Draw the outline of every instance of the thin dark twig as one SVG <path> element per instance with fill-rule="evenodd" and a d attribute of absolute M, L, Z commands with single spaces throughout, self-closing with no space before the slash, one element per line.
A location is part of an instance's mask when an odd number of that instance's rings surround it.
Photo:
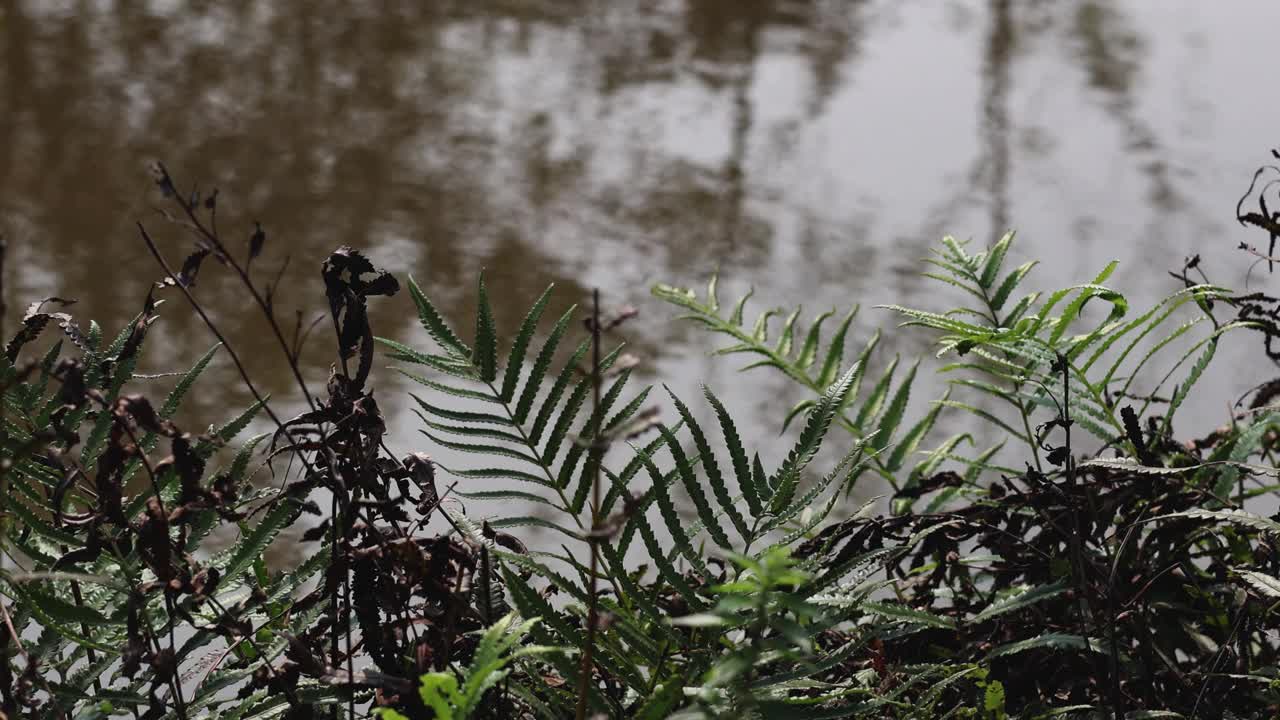
<path fill-rule="evenodd" d="M 155 243 L 141 223 L 136 223 L 144 241 L 153 257 L 186 298 L 193 309 L 217 339 L 226 349 L 237 369 L 246 387 L 268 415 L 278 426 L 284 427 L 283 423 L 270 407 L 251 379 L 238 354 L 210 318 L 186 286 L 182 283 L 159 251 Z"/>
<path fill-rule="evenodd" d="M 330 646 L 331 664 L 336 668 L 339 663 L 339 641 L 340 635 L 338 627 L 339 611 L 339 582 L 333 582 L 330 591 L 330 615 L 332 624 L 330 636 Z M 332 550 L 331 563 L 338 562 L 340 548 L 339 525 L 339 510 L 338 493 L 331 490 L 331 544 Z M 337 705 L 332 705 L 330 709 L 333 720 L 337 720 L 338 714 Z"/>
<path fill-rule="evenodd" d="M 224 260 L 237 274 L 259 307 L 265 314 L 274 336 L 280 346 L 290 358 L 290 368 L 310 407 L 315 410 L 318 406 L 301 374 L 301 370 L 296 361 L 289 353 L 289 347 L 269 305 L 265 301 L 244 268 L 226 249 L 218 235 L 207 228 L 201 221 L 190 205 L 182 201 L 181 194 L 175 192 L 174 196 L 194 228 L 202 237 L 215 247 Z M 158 164 L 159 169 L 171 184 L 172 180 L 163 164 Z"/>

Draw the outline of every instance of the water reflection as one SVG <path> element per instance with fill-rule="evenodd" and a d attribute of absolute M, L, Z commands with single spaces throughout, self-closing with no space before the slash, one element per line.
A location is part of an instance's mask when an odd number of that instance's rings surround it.
<path fill-rule="evenodd" d="M 0 229 L 11 241 L 4 289 L 11 326 L 24 301 L 52 293 L 76 296 L 110 331 L 128 321 L 157 275 L 133 227 L 158 202 L 143 168 L 160 157 L 182 178 L 222 190 L 227 232 L 248 235 L 254 219 L 268 228 L 268 249 L 255 272 L 264 282 L 288 259 L 280 316 L 320 311 L 319 262 L 339 243 L 364 247 L 379 265 L 415 275 L 462 327 L 471 310 L 473 277 L 483 267 L 508 314 L 555 281 L 561 309 L 600 284 L 614 301 L 641 304 L 646 320 L 630 328 L 632 347 L 681 393 L 707 376 L 732 399 L 774 451 L 775 416 L 795 390 L 765 376 L 738 376 L 705 356 L 706 341 L 647 299 L 647 286 L 658 279 L 693 283 L 718 266 L 734 292 L 754 283 L 761 298 L 814 309 L 891 301 L 933 304 L 915 263 L 945 231 L 987 242 L 1011 225 L 1021 229 L 1021 256 L 1046 258 L 1045 283 L 1086 279 L 1112 256 L 1123 260 L 1116 282 L 1149 301 L 1173 286 L 1161 273 L 1192 252 L 1235 246 L 1230 212 L 1241 182 L 1271 143 L 1277 99 L 1249 91 L 1280 6 L 1259 0 L 1236 7 L 1249 21 L 1195 2 L 796 0 L 573 1 L 503 0 L 362 4 L 323 0 L 208 2 L 3 0 L 1 4 Z M 268 392 L 291 399 L 290 377 L 272 364 L 270 338 L 229 279 L 207 271 L 198 289 Z M 146 360 L 154 371 L 187 366 L 212 342 L 179 302 L 172 302 Z M 198 397 L 183 418 L 200 427 L 247 403 L 225 362 L 211 392 Z M 403 297 L 374 304 L 374 326 L 384 335 L 424 342 Z M 304 359 L 309 377 L 324 380 L 333 342 L 317 335 Z M 386 411 L 404 417 L 396 375 L 375 376 Z M 420 445 L 414 422 L 397 422 L 391 438 L 399 450 Z M 1215 280 L 1238 285 L 1244 264 L 1225 255 Z M 926 338 L 894 334 L 888 352 L 919 353 Z M 179 232 L 160 232 L 172 262 L 187 251 Z M 1242 373 L 1223 381 L 1233 393 L 1260 378 Z M 1217 418 L 1222 403 L 1211 396 L 1200 407 Z"/>

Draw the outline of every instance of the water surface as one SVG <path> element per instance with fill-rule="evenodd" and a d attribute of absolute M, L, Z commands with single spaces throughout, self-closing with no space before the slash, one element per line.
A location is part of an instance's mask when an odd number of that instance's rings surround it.
<path fill-rule="evenodd" d="M 674 313 L 647 295 L 653 282 L 699 283 L 718 268 L 728 294 L 754 287 L 762 303 L 825 309 L 863 304 L 858 336 L 893 322 L 877 302 L 937 307 L 948 298 L 920 276 L 918 260 L 947 232 L 984 246 L 1012 226 L 1020 232 L 1013 262 L 1038 257 L 1042 288 L 1086 281 L 1111 258 L 1122 262 L 1112 283 L 1143 305 L 1178 287 L 1165 273 L 1199 251 L 1217 283 L 1243 287 L 1248 259 L 1232 248 L 1262 239 L 1234 224 L 1233 204 L 1274 142 L 1280 96 L 1267 91 L 1280 5 L 1274 2 L 1127 1 L 677 0 L 487 0 L 357 3 L 320 0 L 212 2 L 0 2 L 0 228 L 11 246 L 4 276 L 5 326 L 13 329 L 26 301 L 48 295 L 72 296 L 111 333 L 134 315 L 158 274 L 133 224 L 145 219 L 175 264 L 190 246 L 160 219 L 146 164 L 160 158 L 184 184 L 221 190 L 221 228 L 235 242 L 246 242 L 255 219 L 268 229 L 267 250 L 253 272 L 264 283 L 290 258 L 276 306 L 286 326 L 324 310 L 318 266 L 332 248 L 349 243 L 401 276 L 412 274 L 462 330 L 469 332 L 476 276 L 483 270 L 506 329 L 549 282 L 560 288 L 553 312 L 602 287 L 608 302 L 637 304 L 643 314 L 625 332 L 648 372 L 688 397 L 703 378 L 727 398 L 768 453 L 778 453 L 777 419 L 798 395 L 769 374 L 735 375 L 732 364 L 708 356 L 712 339 L 672 320 Z M 210 263 L 197 291 L 282 412 L 301 407 L 273 340 L 228 273 Z M 1274 371 L 1241 342 L 1219 355 L 1217 376 L 1194 396 L 1188 422 L 1201 430 L 1225 419 L 1229 401 Z M 163 309 L 146 363 L 152 372 L 182 370 L 214 342 L 176 294 Z M 224 357 L 181 419 L 196 429 L 225 417 L 249 401 Z M 434 450 L 417 432 L 398 375 L 380 370 L 374 377 L 397 451 Z M 375 331 L 416 345 L 428 342 L 404 296 L 375 301 Z M 326 321 L 308 343 L 304 370 L 321 387 L 334 355 Z M 926 351 L 928 337 L 893 333 L 882 344 L 882 357 Z M 915 393 L 918 406 L 939 389 L 935 383 Z"/>

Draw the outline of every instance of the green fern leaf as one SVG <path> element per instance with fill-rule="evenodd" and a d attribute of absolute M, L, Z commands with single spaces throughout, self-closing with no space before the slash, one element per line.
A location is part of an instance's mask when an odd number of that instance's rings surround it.
<path fill-rule="evenodd" d="M 601 543 L 599 546 L 607 567 L 609 576 L 617 580 L 623 591 L 622 597 L 636 606 L 649 620 L 649 627 L 654 628 L 664 641 L 672 646 L 680 645 L 682 640 L 670 627 L 666 621 L 669 616 L 658 607 L 649 596 L 652 591 L 646 588 L 642 589 L 632 578 L 631 574 L 626 570 L 622 555 L 608 543 Z"/>
<path fill-rule="evenodd" d="M 529 502 L 556 508 L 555 504 L 540 495 L 511 489 L 476 491 L 465 491 L 454 489 L 453 494 L 464 498 L 488 501 L 497 500 L 507 500 L 521 502 Z"/>
<path fill-rule="evenodd" d="M 726 513 L 742 538 L 749 539 L 750 535 L 746 522 L 732 500 L 725 481 L 706 436 L 687 407 L 669 388 L 665 388 L 670 396 L 693 439 L 713 493 L 722 510 Z M 677 467 L 684 475 L 687 461 L 682 464 L 678 458 Z M 690 489 L 691 495 L 695 492 L 693 485 L 686 480 L 686 487 Z M 670 435 L 666 428 L 661 428 L 664 438 Z M 692 474 L 691 468 L 688 472 Z M 745 465 L 745 455 L 743 461 Z"/>
<path fill-rule="evenodd" d="M 239 541 L 228 551 L 224 554 L 225 560 L 213 563 L 223 569 L 223 576 L 230 582 L 236 582 L 263 554 L 268 546 L 281 531 L 295 520 L 300 513 L 300 509 L 293 500 L 285 498 L 267 513 L 253 530 L 243 535 Z"/>
<path fill-rule="evenodd" d="M 763 501 L 770 501 L 773 495 L 773 489 L 765 472 L 758 453 L 753 456 L 751 479 L 754 488 L 753 492 Z"/>
<path fill-rule="evenodd" d="M 161 418 L 171 418 L 177 410 L 180 403 L 194 384 L 196 380 L 208 365 L 222 344 L 218 343 L 203 355 L 189 371 L 185 373 L 167 397 L 158 413 Z"/>
<path fill-rule="evenodd" d="M 415 382 L 438 392 L 468 400 L 496 404 L 500 404 L 501 400 L 487 393 L 453 386 L 442 383 L 396 368 L 401 374 Z"/>
<path fill-rule="evenodd" d="M 1039 262 L 1031 261 L 1021 265 L 1006 276 L 992 297 L 990 303 L 991 309 L 997 311 L 1001 310 L 1011 294 L 1026 276 Z M 1000 324 L 1009 325 L 1009 318 L 1017 319 L 1013 313 Z"/>
<path fill-rule="evenodd" d="M 512 422 L 509 418 L 494 414 L 452 410 L 436 406 L 426 402 L 415 394 L 409 393 L 422 410 L 431 415 L 459 422 L 464 422 L 510 426 Z"/>
<path fill-rule="evenodd" d="M 525 516 L 495 518 L 489 521 L 489 526 L 494 529 L 504 529 L 526 527 L 537 527 L 556 531 L 576 541 L 585 541 L 584 535 L 555 522 L 541 517 Z"/>
<path fill-rule="evenodd" d="M 533 484 L 553 489 L 555 488 L 554 483 L 545 477 L 522 471 L 506 468 L 491 467 L 487 468 L 477 468 L 455 469 L 437 464 L 440 468 L 452 475 L 462 478 L 495 478 L 510 479 Z"/>
<path fill-rule="evenodd" d="M 580 475 L 578 486 L 571 506 L 575 514 L 581 511 L 591 488 L 594 475 L 593 470 L 600 458 L 600 450 L 588 449 L 598 435 L 598 429 L 620 397 L 631 374 L 629 368 L 621 373 L 601 399 L 599 406 L 594 409 L 579 433 L 577 441 L 572 443 L 558 474 L 557 485 L 562 488 L 568 487 L 583 455 L 587 455 L 587 461 Z"/>
<path fill-rule="evenodd" d="M 821 314 L 812 322 L 795 362 L 796 366 L 804 370 L 808 370 L 816 360 L 820 342 L 821 327 L 825 320 L 834 315 L 834 310 L 829 310 Z M 841 346 L 844 343 L 841 338 Z"/>
<path fill-rule="evenodd" d="M 552 414 L 558 405 L 560 399 L 568 385 L 577 372 L 579 363 L 590 347 L 590 339 L 581 341 L 568 363 L 563 368 L 542 404 L 540 409 L 529 432 L 530 444 L 537 446 L 547 428 Z"/>
<path fill-rule="evenodd" d="M 646 386 L 630 400 L 628 404 L 608 419 L 602 432 L 606 435 L 614 434 L 633 420 L 647 399 L 652 387 Z"/>
<path fill-rule="evenodd" d="M 924 611 L 897 604 L 878 602 L 864 602 L 859 606 L 863 611 L 890 619 L 892 621 L 899 621 L 952 630 L 956 629 L 956 624 L 954 620 Z"/>
<path fill-rule="evenodd" d="M 429 427 L 435 430 L 461 436 L 493 439 L 507 442 L 522 448 L 526 442 L 518 434 L 489 425 L 477 426 L 461 425 L 437 422 L 428 418 L 416 409 L 412 411 Z"/>
<path fill-rule="evenodd" d="M 816 454 L 839 408 L 843 403 L 851 387 L 854 375 L 859 368 L 855 365 L 827 389 L 811 413 L 804 429 L 785 461 L 771 480 L 770 485 L 773 490 L 770 507 L 770 511 L 775 513 L 791 501 L 801 473 Z"/>
<path fill-rule="evenodd" d="M 1165 417 L 1166 425 L 1171 422 L 1174 415 L 1193 387 L 1198 381 L 1206 368 L 1215 355 L 1218 343 L 1217 338 L 1213 336 L 1206 344 L 1204 350 L 1193 365 L 1183 382 L 1178 385 L 1170 402 Z"/>
<path fill-rule="evenodd" d="M 591 390 L 591 379 L 584 377 L 577 384 L 567 400 L 549 434 L 541 455 L 541 461 L 548 466 L 553 463 L 568 434 L 570 428 L 576 420 Z"/>
<path fill-rule="evenodd" d="M 470 381 L 478 380 L 477 372 L 469 359 L 458 359 L 452 356 L 423 354 L 412 350 L 408 351 L 395 351 L 388 356 L 394 360 L 424 365 L 444 374 L 457 378 Z M 379 343 L 395 349 L 402 346 L 384 338 L 375 338 Z"/>
<path fill-rule="evenodd" d="M 784 434 L 794 419 L 808 412 L 815 406 L 817 401 L 811 398 L 800 401 L 789 410 L 783 422 L 780 434 Z"/>
<path fill-rule="evenodd" d="M 1077 297 L 1065 308 L 1063 313 L 1058 319 L 1049 339 L 1050 346 L 1056 346 L 1072 323 L 1078 318 L 1080 312 L 1088 301 L 1097 298 L 1112 304 L 1112 310 L 1106 319 L 1102 322 L 1103 326 L 1117 321 L 1127 313 L 1128 303 L 1124 296 L 1112 290 L 1096 286 L 1085 286 Z"/>
<path fill-rule="evenodd" d="M 218 441 L 225 443 L 229 442 L 245 430 L 270 399 L 269 394 L 260 401 L 254 403 L 235 418 L 215 430 L 214 434 Z M 211 455 L 215 448 L 212 444 L 198 443 L 196 452 L 206 458 Z"/>
<path fill-rule="evenodd" d="M 753 330 L 750 336 L 754 343 L 759 345 L 763 345 L 768 342 L 769 334 L 769 322 L 772 317 L 780 313 L 779 309 L 771 308 L 762 313 L 757 319 Z"/>
<path fill-rule="evenodd" d="M 774 349 L 776 354 L 782 357 L 789 356 L 793 348 L 796 322 L 802 311 L 802 307 L 799 307 L 789 315 L 784 322 L 782 333 L 777 344 Z"/>
<path fill-rule="evenodd" d="M 629 526 L 637 529 L 656 568 L 660 577 L 685 600 L 691 609 L 695 611 L 705 609 L 706 605 L 693 588 L 662 551 L 653 529 L 644 513 L 639 511 L 629 519 Z M 619 552 L 623 551 L 621 544 Z M 651 466 L 650 462 L 645 466 Z"/>
<path fill-rule="evenodd" d="M 1267 597 L 1280 598 L 1280 579 L 1264 573 L 1239 568 L 1234 569 L 1250 586 Z"/>
<path fill-rule="evenodd" d="M 1042 601 L 1058 595 L 1066 591 L 1069 586 L 1064 582 L 1050 584 L 1033 587 L 1023 586 L 993 602 L 970 619 L 970 623 L 981 623 L 997 616 L 1023 609 Z"/>
<path fill-rule="evenodd" d="M 9 581 L 7 576 L 0 576 L 4 578 L 8 586 L 19 601 L 19 606 L 30 612 L 43 626 L 57 633 L 61 638 L 81 646 L 114 655 L 118 654 L 120 646 L 114 642 L 83 635 L 79 628 L 80 619 L 76 618 L 65 620 L 60 619 L 65 603 L 57 606 L 45 603 L 51 598 L 42 595 L 38 597 L 23 587 L 23 583 L 16 583 Z"/>
<path fill-rule="evenodd" d="M 925 416 L 909 429 L 905 436 L 896 445 L 886 464 L 885 469 L 891 473 L 896 473 L 903 467 L 907 457 L 916 451 L 926 435 L 932 430 L 943 406 L 934 403 Z M 942 397 L 943 402 L 950 399 L 950 389 Z"/>
<path fill-rule="evenodd" d="M 846 337 L 850 326 L 859 311 L 859 306 L 854 305 L 843 317 L 834 335 L 824 358 L 822 369 L 816 380 L 816 386 L 824 388 L 829 386 L 835 381 L 842 363 Z M 866 353 L 878 342 L 879 335 L 878 331 L 868 343 Z"/>
<path fill-rule="evenodd" d="M 560 317 L 536 357 L 520 396 L 514 416 L 515 423 L 523 424 L 527 419 L 543 380 L 554 358 L 555 353 L 572 319 L 576 306 L 573 306 Z M 586 344 L 581 347 L 580 354 L 585 354 Z M 578 355 L 568 365 L 576 365 Z"/>
<path fill-rule="evenodd" d="M 542 467 L 538 460 L 519 451 L 503 445 L 464 443 L 451 441 L 426 431 L 419 431 L 438 445 L 456 451 L 475 454 L 506 457 L 528 463 L 538 467 Z"/>
<path fill-rule="evenodd" d="M 496 327 L 489 302 L 483 275 L 481 274 L 478 285 L 478 309 L 477 313 L 475 347 L 471 358 L 479 372 L 479 379 L 487 383 L 493 383 L 497 377 L 497 344 Z"/>
<path fill-rule="evenodd" d="M 1280 413 L 1269 413 L 1256 421 L 1237 435 L 1234 443 L 1229 446 L 1229 454 L 1222 458 L 1210 457 L 1210 461 L 1225 459 L 1238 463 L 1244 463 L 1251 454 L 1258 451 L 1266 434 L 1271 431 L 1280 420 Z M 1224 467 L 1214 487 L 1213 494 L 1218 498 L 1228 498 L 1236 486 L 1241 472 L 1238 466 L 1229 464 Z"/>
<path fill-rule="evenodd" d="M 1082 636 L 1059 633 L 1045 633 L 1034 638 L 1002 645 L 992 650 L 986 657 L 988 661 L 999 657 L 1003 657 L 1035 649 L 1064 650 L 1082 650 L 1100 653 L 1105 652 L 1103 642 L 1098 639 L 1086 638 Z"/>
<path fill-rule="evenodd" d="M 653 493 L 668 533 L 669 533 L 677 550 L 696 569 L 706 573 L 702 555 L 694 549 L 692 541 L 685 529 L 683 521 L 679 518 L 669 491 L 668 483 L 650 459 L 643 458 L 643 462 L 653 484 Z M 670 447 L 670 439 L 667 446 Z"/>
<path fill-rule="evenodd" d="M 628 492 L 628 485 L 643 467 L 643 463 L 640 456 L 652 457 L 666 442 L 660 435 L 642 448 L 636 450 L 634 455 L 620 473 L 613 473 L 609 468 L 601 467 L 605 474 L 610 479 L 611 485 L 602 503 L 601 512 L 605 515 L 610 514 L 618 501 Z"/>
<path fill-rule="evenodd" d="M 788 506 L 779 508 L 772 519 L 759 534 L 767 533 L 781 526 L 813 504 L 833 483 L 838 478 L 844 476 L 841 487 L 847 489 L 861 472 L 864 466 L 860 462 L 866 440 L 860 439 L 849 452 L 848 451 L 834 469 Z M 834 506 L 841 493 L 833 493 L 827 508 L 817 513 L 817 522 L 821 522 Z"/>
<path fill-rule="evenodd" d="M 995 245 L 990 248 L 978 279 L 979 285 L 985 289 L 991 288 L 1002 266 L 1008 250 L 1015 236 L 1013 230 L 1005 233 Z"/>
<path fill-rule="evenodd" d="M 471 358 L 474 354 L 457 336 L 448 325 L 441 314 L 422 292 L 414 279 L 410 276 L 408 284 L 411 296 L 417 308 L 420 321 L 423 327 L 447 353 L 459 359 Z"/>
<path fill-rule="evenodd" d="M 1229 523 L 1251 527 L 1255 529 L 1274 534 L 1280 534 L 1280 524 L 1267 518 L 1243 510 L 1229 509 L 1216 510 L 1195 509 L 1157 516 L 1150 519 L 1154 521 L 1172 518 L 1187 518 Z"/>
<path fill-rule="evenodd" d="M 959 278 L 932 272 L 923 272 L 922 276 L 951 285 L 973 296 L 977 299 L 985 302 L 986 296 L 980 288 L 970 284 L 971 278 L 967 277 Z M 932 259 L 927 259 L 923 262 L 936 265 L 944 265 Z"/>
<path fill-rule="evenodd" d="M 875 436 L 872 440 L 872 445 L 876 450 L 881 450 L 888 446 L 893 438 L 905 412 L 910 393 L 919 365 L 918 360 L 912 366 L 898 388 L 883 415 L 878 420 Z M 863 423 L 859 422 L 858 427 L 865 427 Z"/>
<path fill-rule="evenodd" d="M 663 436 L 687 493 L 693 502 L 699 518 L 713 541 L 722 548 L 731 549 L 733 546 L 725 530 L 719 523 L 708 502 L 688 460 L 679 442 L 667 427 L 659 424 L 658 429 Z M 660 507 L 663 511 L 664 520 L 669 524 L 679 525 L 673 510 L 668 512 L 669 508 L 664 503 L 664 497 L 669 503 L 669 495 L 661 489 L 657 496 Z M 657 483 L 657 471 L 654 467 L 650 473 Z M 688 424 L 692 418 L 685 418 Z"/>
<path fill-rule="evenodd" d="M 748 291 L 736 304 L 731 314 L 730 323 L 735 326 L 742 326 L 743 322 L 743 317 L 745 306 L 748 301 L 754 294 L 754 287 L 748 289 Z"/>
<path fill-rule="evenodd" d="M 502 402 L 507 403 L 512 401 L 517 386 L 528 348 L 542 314 L 549 300 L 554 285 L 549 285 L 540 296 L 526 315 L 517 334 L 508 357 L 500 395 Z"/>

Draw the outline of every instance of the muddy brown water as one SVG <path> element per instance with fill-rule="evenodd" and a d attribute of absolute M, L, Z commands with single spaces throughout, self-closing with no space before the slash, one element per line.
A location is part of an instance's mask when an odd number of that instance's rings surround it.
<path fill-rule="evenodd" d="M 1198 251 L 1219 283 L 1242 288 L 1249 261 L 1233 247 L 1263 239 L 1234 224 L 1233 204 L 1278 137 L 1279 96 L 1267 90 L 1280 4 L 1264 0 L 1209 4 L 1197 1 L 597 0 L 346 3 L 321 0 L 210 2 L 5 0 L 0 6 L 0 226 L 10 245 L 4 278 L 5 327 L 13 328 L 26 302 L 49 294 L 77 297 L 79 312 L 114 332 L 136 312 L 157 272 L 133 225 L 140 218 L 154 228 L 172 263 L 187 253 L 186 241 L 157 218 L 147 162 L 161 158 L 187 187 L 220 188 L 221 228 L 235 242 L 247 241 L 254 219 L 267 228 L 267 246 L 253 273 L 262 283 L 291 257 L 277 304 L 286 324 L 300 308 L 308 320 L 323 309 L 319 264 L 336 245 L 351 244 L 402 278 L 411 273 L 463 331 L 469 333 L 476 275 L 485 271 L 502 326 L 512 331 L 522 308 L 554 281 L 559 309 L 602 286 L 607 302 L 641 308 L 626 334 L 646 373 L 689 398 L 704 379 L 728 400 L 768 456 L 785 449 L 776 429 L 796 390 L 768 373 L 735 374 L 733 363 L 707 355 L 713 339 L 673 320 L 675 313 L 647 294 L 653 282 L 698 283 L 718 268 L 728 295 L 754 286 L 762 304 L 803 305 L 811 312 L 862 303 L 859 336 L 894 321 L 877 302 L 936 307 L 948 297 L 919 276 L 919 258 L 946 232 L 987 244 L 1008 226 L 1020 231 L 1014 261 L 1038 257 L 1041 288 L 1086 281 L 1112 257 L 1122 262 L 1111 283 L 1144 306 L 1177 286 L 1165 273 Z M 227 273 L 210 263 L 197 290 L 282 413 L 301 407 L 273 340 Z M 1222 421 L 1232 398 L 1273 373 L 1248 341 L 1228 346 L 1186 414 L 1193 430 Z M 144 364 L 151 373 L 184 369 L 214 342 L 176 295 L 163 309 Z M 195 430 L 226 417 L 249 401 L 223 356 L 180 419 Z M 417 431 L 403 379 L 380 367 L 373 378 L 398 452 L 435 451 Z M 406 295 L 373 301 L 377 333 L 426 346 Z M 321 388 L 334 354 L 326 320 L 306 347 L 304 371 Z M 881 357 L 928 352 L 925 334 L 889 333 Z M 913 399 L 918 408 L 941 387 L 924 381 Z M 1252 286 L 1274 288 L 1276 280 L 1255 272 Z"/>

